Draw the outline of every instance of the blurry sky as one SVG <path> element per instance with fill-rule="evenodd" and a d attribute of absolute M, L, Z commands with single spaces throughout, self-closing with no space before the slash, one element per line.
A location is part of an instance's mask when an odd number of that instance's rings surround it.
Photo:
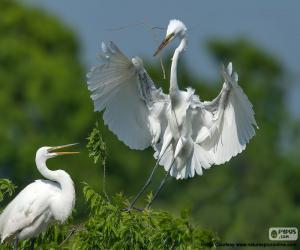
<path fill-rule="evenodd" d="M 135 0 L 126 1 L 80 0 L 27 0 L 28 3 L 41 7 L 60 18 L 77 32 L 78 36 L 82 43 L 82 59 L 87 68 L 96 63 L 96 54 L 99 50 L 101 41 L 113 41 L 130 57 L 137 55 L 145 59 L 153 60 L 152 55 L 158 44 L 165 34 L 164 30 L 151 31 L 149 27 L 153 26 L 166 27 L 170 18 L 179 18 L 189 27 L 189 47 L 185 54 L 186 60 L 195 74 L 211 78 L 219 77 L 219 65 L 215 64 L 207 54 L 204 43 L 212 37 L 231 39 L 242 36 L 248 38 L 269 52 L 276 55 L 291 72 L 294 77 L 294 86 L 291 91 L 289 103 L 294 114 L 300 117 L 300 85 L 299 81 L 300 77 L 300 27 L 300 1 L 296 0 L 281 1 L 277 0 L 257 0 L 247 1 L 233 0 L 219 1 L 215 0 L 207 1 L 161 1 L 153 0 L 149 1 Z"/>

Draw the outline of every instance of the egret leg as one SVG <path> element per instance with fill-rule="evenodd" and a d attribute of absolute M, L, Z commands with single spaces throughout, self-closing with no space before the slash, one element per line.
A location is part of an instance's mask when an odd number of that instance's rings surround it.
<path fill-rule="evenodd" d="M 129 207 L 129 210 L 133 208 L 135 204 L 140 197 L 145 191 L 146 189 L 150 184 L 152 180 L 154 174 L 158 166 L 158 164 L 160 160 L 161 159 L 158 159 L 153 169 L 152 170 L 152 171 L 146 182 L 142 188 L 136 196 L 132 202 Z"/>
<path fill-rule="evenodd" d="M 130 205 L 128 209 L 129 210 L 131 210 L 134 206 L 137 201 L 140 197 L 145 191 L 146 189 L 150 184 L 152 180 L 154 174 L 156 170 L 161 159 L 167 150 L 167 149 L 169 145 L 168 145 L 163 153 L 156 162 L 156 163 L 153 169 L 152 170 L 152 171 L 146 182 L 142 188 L 136 196 Z"/>
<path fill-rule="evenodd" d="M 163 153 L 159 158 L 156 163 L 149 177 L 143 187 L 136 196 L 131 204 L 127 210 L 131 210 L 134 206 L 137 201 L 144 192 L 146 189 L 150 184 L 152 180 L 154 173 L 157 168 L 159 162 L 167 150 L 170 145 L 171 141 L 172 140 L 170 140 L 165 148 L 165 149 Z M 163 181 L 159 187 L 159 191 L 158 189 L 154 198 L 157 196 L 161 189 L 167 179 L 170 172 L 175 159 L 174 158 L 169 169 L 166 176 Z M 178 132 L 180 135 L 180 132 L 177 119 L 176 114 L 173 108 L 172 109 L 172 110 L 174 114 L 177 126 Z M 151 205 L 154 199 L 153 199 L 150 204 Z M 177 145 L 178 141 L 178 139 L 176 143 Z M 149 207 L 149 203 L 148 206 L 146 207 Z"/>
<path fill-rule="evenodd" d="M 169 169 L 166 174 L 156 191 L 151 201 L 150 201 L 146 207 L 146 209 L 149 209 L 151 206 L 154 200 L 156 199 L 162 188 L 166 182 L 170 174 L 171 170 L 173 166 L 173 164 L 175 160 L 175 157 L 172 161 L 172 162 Z"/>
<path fill-rule="evenodd" d="M 14 250 L 18 250 L 18 241 L 19 241 L 17 237 L 16 237 L 13 248 Z"/>
<path fill-rule="evenodd" d="M 33 238 L 31 241 L 30 250 L 34 250 L 35 239 Z"/>

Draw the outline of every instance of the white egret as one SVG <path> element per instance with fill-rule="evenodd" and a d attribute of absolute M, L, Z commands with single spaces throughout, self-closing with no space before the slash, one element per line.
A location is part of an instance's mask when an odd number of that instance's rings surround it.
<path fill-rule="evenodd" d="M 168 175 L 181 179 L 203 174 L 203 169 L 208 169 L 214 164 L 218 165 L 230 160 L 234 156 L 243 151 L 249 141 L 255 134 L 256 123 L 251 103 L 238 84 L 238 74 L 233 72 L 231 63 L 222 72 L 224 79 L 223 87 L 219 95 L 211 102 L 201 101 L 190 87 L 185 92 L 179 89 L 177 79 L 177 65 L 180 54 L 185 50 L 187 45 L 187 27 L 179 20 L 171 20 L 168 26 L 166 36 L 154 55 L 156 55 L 174 39 L 179 38 L 180 42 L 173 55 L 171 69 L 169 95 L 164 94 L 161 89 L 156 87 L 143 66 L 142 60 L 137 57 L 130 60 L 111 42 L 108 47 L 102 42 L 102 46 L 104 63 L 93 68 L 88 74 L 88 87 L 91 92 L 91 97 L 94 102 L 95 111 L 104 111 L 103 118 L 105 123 L 114 134 L 122 141 L 132 149 L 144 149 L 151 145 L 155 151 L 154 155 L 160 165 L 163 165 Z M 146 184 L 134 200 L 131 207 L 149 184 L 156 168 L 156 164 Z M 163 180 L 154 198 L 164 183 Z"/>
<path fill-rule="evenodd" d="M 54 151 L 75 145 L 76 144 L 68 144 L 68 145 L 53 147 L 42 147 L 37 150 L 35 160 L 38 171 L 49 180 L 37 180 L 27 186 L 9 203 L 0 216 L 0 234 L 2 243 L 7 240 L 15 240 L 15 249 L 18 249 L 18 241 L 34 237 L 42 231 L 46 229 L 49 224 L 54 221 L 58 221 L 62 223 L 71 215 L 75 200 L 75 191 L 73 182 L 68 173 L 62 170 L 57 170 L 53 171 L 48 169 L 46 165 L 46 161 L 51 158 L 62 155 L 71 155 L 80 153 L 78 152 L 56 152 Z M 34 245 L 32 241 L 32 249 Z"/>

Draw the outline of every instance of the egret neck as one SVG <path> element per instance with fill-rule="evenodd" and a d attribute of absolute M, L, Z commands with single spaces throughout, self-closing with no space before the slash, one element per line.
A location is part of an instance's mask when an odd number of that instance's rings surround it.
<path fill-rule="evenodd" d="M 172 93 L 177 92 L 179 88 L 178 89 L 177 74 L 177 66 L 180 53 L 185 49 L 187 45 L 187 41 L 186 37 L 183 37 L 179 45 L 176 49 L 172 58 L 171 70 L 170 81 L 170 95 L 172 95 Z"/>
<path fill-rule="evenodd" d="M 170 108 L 170 113 L 168 118 L 168 122 L 173 136 L 173 138 L 178 139 L 180 136 L 180 128 L 182 123 L 185 116 L 185 106 L 183 101 L 184 101 L 185 96 L 183 92 L 179 90 L 177 79 L 177 66 L 179 58 L 180 53 L 186 48 L 187 44 L 187 40 L 185 36 L 182 36 L 181 42 L 180 42 L 179 46 L 175 49 L 174 54 L 172 58 L 171 70 L 170 81 L 170 92 L 169 90 L 171 104 Z"/>
<path fill-rule="evenodd" d="M 37 168 L 39 171 L 45 178 L 58 183 L 60 186 L 62 193 L 67 193 L 71 191 L 72 194 L 75 193 L 73 182 L 70 176 L 65 171 L 61 170 L 57 170 L 55 171 L 49 170 L 46 164 L 46 158 L 41 156 L 37 156 L 35 160 L 36 162 Z"/>

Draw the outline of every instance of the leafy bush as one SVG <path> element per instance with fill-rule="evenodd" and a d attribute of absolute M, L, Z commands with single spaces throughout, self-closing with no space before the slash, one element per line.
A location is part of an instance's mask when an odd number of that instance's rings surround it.
<path fill-rule="evenodd" d="M 16 187 L 10 180 L 6 179 L 0 179 L 0 203 L 3 199 L 5 194 L 8 194 L 10 196 L 12 195 Z"/>
<path fill-rule="evenodd" d="M 80 231 L 75 237 L 72 248 L 75 249 L 169 249 L 205 249 L 214 247 L 216 242 L 216 237 L 213 233 L 203 230 L 191 224 L 188 213 L 182 213 L 180 218 L 175 217 L 166 212 L 147 209 L 143 211 L 132 210 L 127 212 L 126 209 L 129 204 L 127 199 L 121 194 L 114 195 L 111 202 L 96 192 L 86 183 L 83 190 L 91 210 L 91 214 L 85 225 L 85 230 Z"/>

